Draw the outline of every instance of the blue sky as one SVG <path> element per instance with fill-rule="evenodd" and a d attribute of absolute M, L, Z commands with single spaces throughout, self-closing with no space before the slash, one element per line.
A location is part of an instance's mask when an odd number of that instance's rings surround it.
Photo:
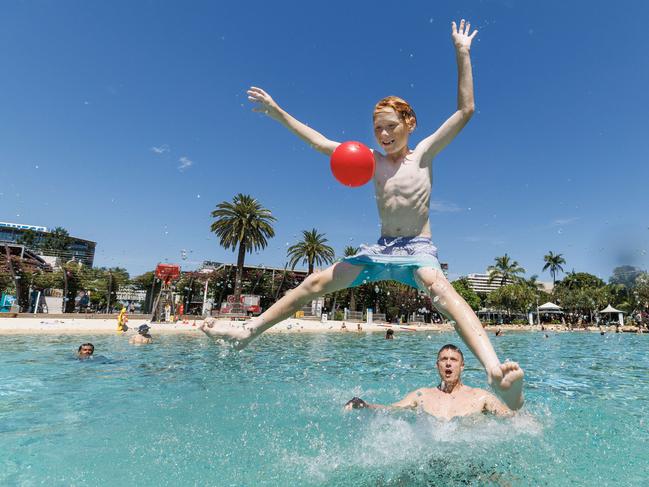
<path fill-rule="evenodd" d="M 649 53 L 646 26 L 649 10 L 644 2 L 545 1 L 263 2 L 254 2 L 62 1 L 2 2 L 0 15 L 0 220 L 67 228 L 73 235 L 97 241 L 96 266 L 125 266 L 133 275 L 152 269 L 157 262 L 179 262 L 189 270 L 205 259 L 234 263 L 236 255 L 221 248 L 209 228 L 214 205 L 241 192 L 253 195 L 277 217 L 276 236 L 265 251 L 247 256 L 248 263 L 283 267 L 287 248 L 313 226 L 325 234 L 336 251 L 378 238 L 378 218 L 371 185 L 349 190 L 333 180 L 328 161 L 271 120 L 252 112 L 244 91 L 252 84 L 265 88 L 290 113 L 335 140 L 359 140 L 376 148 L 371 129 L 372 106 L 389 93 L 402 96 L 414 106 L 420 123 L 411 140 L 415 143 L 436 129 L 456 108 L 456 68 L 449 26 L 452 19 L 468 18 L 480 30 L 472 50 L 478 112 L 460 135 L 434 162 L 432 226 L 441 261 L 449 263 L 451 277 L 482 271 L 505 252 L 542 280 L 551 280 L 542 270 L 544 253 L 563 253 L 567 270 L 588 271 L 607 279 L 616 264 L 649 267 L 648 159 Z"/>

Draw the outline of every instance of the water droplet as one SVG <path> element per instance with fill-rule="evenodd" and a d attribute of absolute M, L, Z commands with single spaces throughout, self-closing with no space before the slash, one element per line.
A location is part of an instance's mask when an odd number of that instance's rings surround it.
<path fill-rule="evenodd" d="M 562 234 L 562 229 L 558 229 L 557 233 L 560 234 Z"/>
<path fill-rule="evenodd" d="M 200 198 L 202 196 L 199 194 L 197 194 L 197 198 Z"/>

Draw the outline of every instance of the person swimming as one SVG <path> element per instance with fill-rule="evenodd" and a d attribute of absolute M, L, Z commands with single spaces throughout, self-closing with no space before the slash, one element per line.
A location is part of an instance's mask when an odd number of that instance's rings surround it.
<path fill-rule="evenodd" d="M 464 359 L 463 354 L 459 348 L 452 344 L 448 344 L 441 347 L 437 355 L 436 365 L 440 380 L 439 384 L 433 388 L 421 388 L 409 393 L 401 400 L 388 406 L 368 403 L 358 397 L 354 397 L 345 404 L 345 410 L 364 408 L 377 409 L 417 409 L 441 419 L 449 420 L 458 416 L 465 416 L 480 413 L 488 413 L 500 416 L 510 416 L 514 414 L 512 410 L 502 403 L 492 394 L 482 389 L 470 387 L 462 383 L 461 376 L 464 369 Z M 519 368 L 518 364 L 506 361 L 504 365 L 514 370 Z M 522 406 L 524 399 L 522 393 L 516 402 L 518 406 Z"/>
<path fill-rule="evenodd" d="M 134 336 L 129 339 L 129 343 L 136 345 L 149 344 L 153 342 L 153 338 L 149 333 L 151 327 L 147 324 L 143 324 L 138 327 L 138 334 Z"/>

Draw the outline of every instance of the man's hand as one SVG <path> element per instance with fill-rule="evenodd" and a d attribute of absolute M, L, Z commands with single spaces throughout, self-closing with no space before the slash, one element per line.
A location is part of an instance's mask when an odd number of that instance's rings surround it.
<path fill-rule="evenodd" d="M 349 410 L 363 408 L 367 408 L 368 404 L 364 401 L 358 397 L 354 397 L 344 405 L 345 410 Z"/>
<path fill-rule="evenodd" d="M 278 120 L 280 116 L 280 110 L 279 105 L 275 102 L 271 96 L 262 89 L 257 87 L 251 87 L 247 92 L 249 100 L 257 104 L 253 109 L 254 112 L 263 113 L 274 119 Z"/>
<path fill-rule="evenodd" d="M 462 19 L 460 23 L 459 30 L 454 20 L 452 23 L 452 38 L 457 52 L 463 50 L 469 51 L 473 39 L 477 34 L 478 30 L 474 30 L 472 34 L 470 34 L 470 30 L 471 24 Z"/>

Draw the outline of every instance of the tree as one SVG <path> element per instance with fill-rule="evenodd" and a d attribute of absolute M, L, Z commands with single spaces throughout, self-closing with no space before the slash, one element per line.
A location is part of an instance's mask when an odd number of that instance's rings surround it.
<path fill-rule="evenodd" d="M 39 234 L 33 230 L 27 228 L 20 236 L 17 241 L 17 243 L 26 247 L 31 250 L 37 250 L 39 247 Z"/>
<path fill-rule="evenodd" d="M 488 267 L 489 277 L 489 283 L 496 279 L 500 279 L 501 287 L 507 283 L 517 282 L 520 278 L 519 274 L 525 274 L 525 269 L 520 266 L 517 261 L 513 261 L 506 253 L 504 256 L 494 258 L 495 264 Z"/>
<path fill-rule="evenodd" d="M 40 248 L 45 250 L 52 251 L 57 257 L 61 258 L 63 253 L 67 250 L 72 240 L 71 239 L 67 230 L 61 227 L 55 227 L 53 230 L 46 234 L 42 241 Z"/>
<path fill-rule="evenodd" d="M 562 265 L 566 263 L 565 259 L 562 256 L 562 254 L 555 254 L 550 250 L 549 253 L 544 256 L 544 260 L 545 264 L 542 270 L 545 271 L 549 269 L 553 280 L 553 287 L 556 283 L 556 276 L 557 272 L 564 272 Z"/>
<path fill-rule="evenodd" d="M 468 279 L 465 277 L 456 280 L 451 283 L 454 288 L 474 311 L 480 310 L 481 300 L 477 293 L 470 287 Z"/>
<path fill-rule="evenodd" d="M 308 275 L 313 273 L 315 264 L 320 266 L 324 264 L 331 264 L 334 260 L 335 254 L 333 248 L 325 244 L 328 240 L 314 228 L 310 231 L 303 231 L 303 240 L 292 246 L 287 251 L 287 255 L 289 259 L 289 264 L 293 270 L 300 261 L 308 265 Z"/>
<path fill-rule="evenodd" d="M 524 313 L 528 312 L 531 308 L 536 299 L 536 295 L 533 289 L 525 283 L 517 282 L 500 287 L 489 294 L 488 299 L 489 305 L 497 309 L 504 309 L 509 313 L 513 312 Z"/>
<path fill-rule="evenodd" d="M 235 302 L 238 303 L 241 295 L 242 277 L 245 258 L 245 254 L 265 248 L 268 244 L 268 239 L 274 237 L 275 233 L 272 224 L 276 219 L 269 210 L 261 206 L 259 202 L 251 196 L 240 193 L 233 198 L 232 202 L 225 201 L 218 204 L 211 214 L 215 220 L 211 225 L 211 230 L 220 240 L 220 245 L 227 249 L 238 250 L 234 295 Z"/>

